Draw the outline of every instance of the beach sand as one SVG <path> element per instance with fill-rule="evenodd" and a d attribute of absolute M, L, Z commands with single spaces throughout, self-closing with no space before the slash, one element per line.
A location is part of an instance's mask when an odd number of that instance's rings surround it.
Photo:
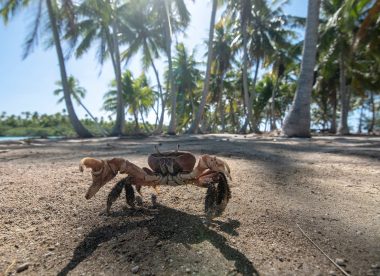
<path fill-rule="evenodd" d="M 301 232 L 297 225 L 330 257 L 353 275 L 380 275 L 380 137 L 315 137 L 311 139 L 288 139 L 277 137 L 249 135 L 197 135 L 173 137 L 143 137 L 48 141 L 43 140 L 0 142 L 0 273 L 34 275 L 127 275 L 134 273 L 141 275 L 250 275 L 257 273 L 264 275 L 339 275 L 339 271 Z M 107 158 L 122 157 L 140 166 L 147 166 L 147 157 L 160 142 L 162 151 L 175 149 L 177 144 L 184 150 L 193 152 L 197 157 L 203 154 L 216 155 L 229 163 L 233 179 L 231 183 L 232 197 L 223 215 L 215 219 L 209 228 L 203 222 L 204 201 L 206 190 L 192 186 L 161 187 L 156 210 L 151 206 L 150 195 L 155 190 L 144 188 L 144 207 L 131 210 L 126 206 L 124 195 L 114 203 L 109 217 L 104 213 L 107 194 L 122 174 L 102 188 L 92 200 L 85 200 L 84 196 L 91 180 L 89 170 L 82 173 L 78 170 L 79 160 L 84 157 Z"/>

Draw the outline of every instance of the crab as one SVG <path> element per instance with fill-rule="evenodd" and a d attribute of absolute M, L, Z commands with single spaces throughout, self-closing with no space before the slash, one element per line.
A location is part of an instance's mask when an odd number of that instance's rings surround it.
<path fill-rule="evenodd" d="M 157 190 L 157 186 L 162 185 L 177 186 L 190 184 L 199 187 L 207 189 L 205 200 L 205 215 L 208 220 L 220 216 L 224 211 L 231 196 L 228 180 L 232 180 L 229 166 L 226 162 L 215 156 L 205 155 L 201 155 L 197 164 L 195 156 L 191 152 L 183 151 L 179 151 L 179 145 L 175 151 L 160 152 L 156 146 L 156 152 L 148 155 L 148 164 L 150 168 L 145 167 L 141 168 L 129 161 L 123 158 L 115 158 L 103 160 L 88 157 L 81 159 L 79 168 L 82 173 L 85 168 L 90 168 L 92 176 L 92 183 L 88 189 L 85 198 L 90 199 L 98 192 L 100 188 L 113 179 L 118 173 L 129 175 L 117 182 L 108 195 L 106 211 L 109 215 L 112 204 L 120 195 L 123 189 L 125 190 L 127 203 L 131 208 L 135 208 L 135 203 L 141 204 L 141 197 L 135 197 L 135 191 L 141 195 L 141 188 L 144 186 L 150 186 Z M 151 199 L 154 206 L 157 201 L 157 196 L 153 194 Z"/>

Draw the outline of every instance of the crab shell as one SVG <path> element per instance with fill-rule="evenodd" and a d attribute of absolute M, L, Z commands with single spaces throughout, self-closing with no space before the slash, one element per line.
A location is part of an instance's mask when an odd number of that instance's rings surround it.
<path fill-rule="evenodd" d="M 191 172 L 195 166 L 196 160 L 195 156 L 192 153 L 183 151 L 175 151 L 171 152 L 167 152 L 157 153 L 151 154 L 148 158 L 148 165 L 154 172 L 164 174 L 166 173 L 162 171 L 162 166 L 164 163 L 167 167 L 168 164 L 172 165 L 174 173 L 175 174 L 182 172 Z"/>

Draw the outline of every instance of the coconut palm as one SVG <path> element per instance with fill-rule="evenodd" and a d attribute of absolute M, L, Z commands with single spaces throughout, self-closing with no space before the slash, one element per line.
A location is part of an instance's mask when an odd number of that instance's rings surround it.
<path fill-rule="evenodd" d="M 154 103 L 154 97 L 153 90 L 149 86 L 146 76 L 143 74 L 138 78 L 134 80 L 132 73 L 128 70 L 123 73 L 122 78 L 123 98 L 126 111 L 129 114 L 133 116 L 135 124 L 135 131 L 139 132 L 140 128 L 139 123 L 139 115 L 147 114 Z M 105 94 L 104 97 L 103 110 L 110 111 L 114 114 L 117 110 L 117 90 L 113 89 L 117 87 L 115 79 L 110 85 L 112 89 Z"/>
<path fill-rule="evenodd" d="M 234 1 L 232 0 L 228 2 L 226 12 L 227 10 L 228 15 L 236 24 L 237 28 L 236 32 L 238 35 L 238 37 L 241 41 L 241 47 L 243 52 L 242 61 L 243 92 L 244 100 L 244 108 L 246 116 L 246 122 L 244 125 L 244 129 L 252 119 L 252 110 L 251 99 L 255 96 L 250 97 L 249 93 L 248 84 L 248 67 L 250 62 L 249 58 L 248 45 L 249 40 L 248 33 L 248 28 L 252 21 L 253 14 L 252 13 L 253 0 L 244 0 Z M 257 7 L 261 6 L 266 3 L 258 3 L 262 0 L 255 1 L 257 2 Z M 245 132 L 246 128 L 241 131 Z"/>
<path fill-rule="evenodd" d="M 144 73 L 142 73 L 138 78 L 134 79 L 133 84 L 133 95 L 131 95 L 131 100 L 136 101 L 136 107 L 138 110 L 145 129 L 147 132 L 151 132 L 150 131 L 144 119 L 144 116 L 147 116 L 150 110 L 154 107 L 155 97 L 153 89 L 151 88 L 149 84 L 148 79 Z M 128 101 L 128 96 L 127 99 Z"/>
<path fill-rule="evenodd" d="M 274 1 L 274 6 L 270 9 L 266 1 L 258 0 L 242 0 L 240 1 L 229 1 L 227 7 L 226 14 L 232 21 L 235 27 L 234 29 L 235 35 L 233 46 L 236 55 L 243 52 L 242 61 L 244 107 L 246 115 L 245 122 L 240 132 L 246 132 L 249 123 L 251 126 L 251 130 L 257 132 L 259 122 L 255 121 L 256 115 L 252 114 L 252 107 L 256 99 L 255 89 L 258 76 L 259 69 L 261 65 L 268 67 L 273 63 L 273 58 L 280 49 L 287 48 L 290 43 L 290 39 L 294 39 L 295 35 L 291 28 L 301 20 L 285 15 L 282 8 L 282 4 L 279 4 Z M 253 85 L 249 88 L 249 70 L 254 65 L 254 70 Z"/>
<path fill-rule="evenodd" d="M 38 35 L 40 31 L 40 27 L 43 21 L 48 21 L 49 30 L 46 34 L 51 35 L 53 43 L 50 45 L 54 45 L 57 53 L 58 60 L 66 107 L 70 121 L 74 129 L 78 136 L 83 138 L 92 137 L 92 135 L 82 124 L 76 115 L 72 102 L 70 88 L 69 88 L 65 62 L 62 48 L 60 35 L 61 29 L 65 22 L 61 17 L 61 15 L 65 14 L 70 16 L 65 18 L 69 18 L 69 26 L 72 26 L 73 14 L 72 10 L 73 4 L 70 0 L 62 1 L 59 6 L 55 0 L 48 0 L 44 1 L 40 0 L 37 3 L 37 10 L 32 30 L 28 35 L 26 39 L 23 57 L 25 58 L 30 54 L 33 49 L 33 47 L 37 42 Z M 31 1 L 11 0 L 3 1 L 0 7 L 0 13 L 3 18 L 5 23 L 12 17 L 22 8 L 28 7 L 31 3 Z M 45 8 L 47 11 L 48 19 L 43 16 Z"/>
<path fill-rule="evenodd" d="M 275 115 L 276 104 L 280 106 L 279 98 L 282 98 L 281 91 L 280 87 L 282 84 L 283 79 L 286 79 L 288 83 L 290 79 L 289 76 L 294 74 L 298 67 L 298 56 L 300 55 L 301 49 L 298 43 L 294 45 L 286 41 L 281 36 L 281 42 L 275 45 L 277 50 L 273 51 L 269 58 L 272 63 L 272 74 L 275 79 L 274 86 L 272 92 L 270 112 L 270 126 L 271 132 L 277 128 L 276 122 Z M 284 101 L 281 102 L 284 103 Z"/>
<path fill-rule="evenodd" d="M 301 69 L 296 92 L 292 106 L 285 119 L 282 131 L 283 131 L 284 135 L 291 137 L 310 137 L 310 108 L 311 94 L 313 82 L 314 70 L 318 37 L 319 14 L 320 4 L 320 0 L 308 0 L 308 6 L 307 19 Z"/>
<path fill-rule="evenodd" d="M 108 132 L 103 129 L 100 125 L 97 120 L 83 103 L 82 100 L 85 96 L 87 92 L 85 88 L 84 88 L 79 85 L 79 81 L 72 76 L 69 76 L 68 80 L 68 84 L 70 89 L 71 95 L 76 103 L 80 105 L 86 112 L 91 118 L 93 120 L 97 127 L 103 135 L 103 136 L 107 136 Z M 62 103 L 64 100 L 64 93 L 62 83 L 62 81 L 57 81 L 55 84 L 59 87 L 53 91 L 54 95 L 59 96 L 60 96 L 59 101 L 58 99 L 57 104 Z"/>
<path fill-rule="evenodd" d="M 350 53 L 350 45 L 352 44 L 353 36 L 351 26 L 349 27 L 350 31 L 346 30 L 346 23 L 349 23 L 346 19 L 343 7 L 344 1 L 342 0 L 335 0 L 328 2 L 324 1 L 322 6 L 323 14 L 323 18 L 326 19 L 324 24 L 321 27 L 322 31 L 321 38 L 321 44 L 320 48 L 326 62 L 330 60 L 337 60 L 339 71 L 339 88 L 340 110 L 340 115 L 338 131 L 339 134 L 344 135 L 349 134 L 348 119 L 351 86 L 346 79 L 350 78 L 351 72 L 349 65 L 352 59 L 352 55 Z"/>
<path fill-rule="evenodd" d="M 199 98 L 197 92 L 198 84 L 201 79 L 201 72 L 197 67 L 198 63 L 195 59 L 195 53 L 194 49 L 190 54 L 185 47 L 183 43 L 176 44 L 176 53 L 173 59 L 173 77 L 177 91 L 177 103 L 178 101 L 177 109 L 178 125 L 180 128 L 184 128 L 190 120 L 194 120 L 196 113 L 196 106 Z"/>
<path fill-rule="evenodd" d="M 356 61 L 353 70 L 353 86 L 359 93 L 359 98 L 369 94 L 368 99 L 369 105 L 371 106 L 370 111 L 372 114 L 368 128 L 368 133 L 372 133 L 374 131 L 376 119 L 376 111 L 375 94 L 380 92 L 380 53 L 379 49 L 380 41 L 380 0 L 373 1 L 361 0 L 356 3 L 356 8 L 360 24 L 354 38 L 353 51 L 355 54 Z"/>
<path fill-rule="evenodd" d="M 205 105 L 209 90 L 209 85 L 211 70 L 211 65 L 213 57 L 213 50 L 212 45 L 214 34 L 214 28 L 216 15 L 217 5 L 218 0 L 213 0 L 209 30 L 208 47 L 208 54 L 207 58 L 206 73 L 203 88 L 202 96 L 198 112 L 188 132 L 191 133 L 196 133 L 198 130 L 200 121 L 203 114 Z"/>
<path fill-rule="evenodd" d="M 76 23 L 76 32 L 66 34 L 66 38 L 71 40 L 73 49 L 74 47 L 76 58 L 80 57 L 92 47 L 96 41 L 98 42 L 97 53 L 97 59 L 102 66 L 108 56 L 111 58 L 117 86 L 117 104 L 116 121 L 111 133 L 113 136 L 123 135 L 125 122 L 124 103 L 122 92 L 121 76 L 120 39 L 119 35 L 121 27 L 120 19 L 126 5 L 117 5 L 119 1 L 84 0 L 77 9 L 78 16 L 81 20 Z M 127 31 L 124 28 L 124 33 Z"/>
<path fill-rule="evenodd" d="M 160 118 L 156 120 L 156 124 L 159 119 L 159 122 L 155 133 L 161 133 L 163 124 L 166 103 L 164 97 L 163 91 L 158 71 L 154 61 L 156 59 L 160 57 L 159 52 L 165 49 L 165 47 L 162 34 L 159 27 L 156 23 L 156 19 L 150 10 L 149 0 L 142 1 L 133 1 L 126 12 L 127 14 L 123 19 L 123 24 L 125 24 L 127 28 L 121 28 L 121 33 L 123 34 L 122 39 L 128 46 L 126 50 L 122 54 L 122 60 L 128 62 L 128 60 L 141 50 L 142 54 L 142 61 L 143 69 L 146 70 L 151 67 L 152 68 L 156 79 L 161 105 L 161 111 Z M 157 106 L 157 116 L 159 115 Z M 123 30 L 127 30 L 126 34 Z"/>
<path fill-rule="evenodd" d="M 151 3 L 152 15 L 155 19 L 156 24 L 163 34 L 165 45 L 165 54 L 167 55 L 168 67 L 168 83 L 171 106 L 170 117 L 170 121 L 168 130 L 168 134 L 175 135 L 176 131 L 176 114 L 177 96 L 175 90 L 173 77 L 172 54 L 172 41 L 173 35 L 184 30 L 188 25 L 190 21 L 190 14 L 187 8 L 184 0 L 153 0 Z"/>
<path fill-rule="evenodd" d="M 378 22 L 380 6 L 380 1 L 362 0 L 357 1 L 351 0 L 347 1 L 337 0 L 332 1 L 323 1 L 322 10 L 323 12 L 321 29 L 320 58 L 322 67 L 327 67 L 329 63 L 338 68 L 339 77 L 338 79 L 340 107 L 340 115 L 338 133 L 342 135 L 349 134 L 348 119 L 348 113 L 350 109 L 350 100 L 356 94 L 363 95 L 366 89 L 372 90 L 375 85 L 378 74 L 373 74 L 376 70 L 377 65 L 380 59 L 378 53 L 377 46 L 379 42 L 379 24 Z M 332 72 L 333 77 L 336 72 Z"/>
<path fill-rule="evenodd" d="M 231 46 L 233 37 L 231 34 L 231 25 L 228 19 L 224 18 L 215 25 L 215 38 L 213 42 L 213 48 L 214 58 L 212 64 L 212 73 L 216 76 L 217 80 L 217 86 L 215 98 L 217 105 L 215 113 L 219 115 L 221 123 L 221 131 L 224 132 L 225 130 L 225 117 L 224 94 L 224 90 L 225 76 L 227 72 L 231 67 L 232 55 L 232 50 Z"/>

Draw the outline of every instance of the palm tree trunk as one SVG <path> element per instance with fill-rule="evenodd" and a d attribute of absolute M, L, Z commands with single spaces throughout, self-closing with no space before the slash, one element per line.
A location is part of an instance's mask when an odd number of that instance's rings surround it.
<path fill-rule="evenodd" d="M 320 4 L 320 0 L 308 0 L 308 10 L 304 44 L 303 49 L 303 55 L 301 67 L 301 71 L 296 92 L 292 106 L 284 121 L 283 134 L 290 137 L 310 137 L 310 122 L 311 118 L 310 113 L 310 105 L 315 63 L 316 57 L 316 52 L 318 37 L 319 14 Z"/>
<path fill-rule="evenodd" d="M 53 37 L 58 59 L 60 70 L 62 84 L 64 95 L 65 102 L 69 117 L 71 123 L 75 131 L 79 137 L 84 138 L 94 137 L 82 124 L 79 120 L 74 110 L 71 98 L 70 88 L 69 87 L 64 58 L 59 35 L 58 28 L 54 11 L 51 0 L 46 0 L 50 22 L 51 28 L 53 33 Z"/>
<path fill-rule="evenodd" d="M 170 18 L 169 5 L 168 0 L 164 0 L 165 8 L 166 12 L 165 33 L 166 45 L 166 49 L 168 60 L 168 68 L 169 66 L 168 75 L 168 79 L 170 88 L 171 102 L 171 117 L 168 130 L 168 134 L 171 135 L 175 135 L 176 133 L 176 112 L 177 98 L 177 94 L 174 88 L 173 72 L 172 63 L 172 54 L 171 52 L 172 36 Z"/>
<path fill-rule="evenodd" d="M 168 134 L 171 135 L 175 135 L 176 133 L 176 123 L 177 125 L 176 118 L 176 114 L 177 98 L 177 94 L 174 88 L 174 84 L 172 70 L 172 64 L 171 47 L 171 43 L 168 43 L 167 47 L 168 55 L 168 63 L 169 67 L 168 76 L 170 85 L 171 105 L 171 117 L 169 125 Z"/>
<path fill-rule="evenodd" d="M 82 102 L 79 98 L 77 99 L 76 99 L 80 106 L 82 106 L 82 107 L 91 118 L 92 119 L 99 130 L 103 135 L 105 137 L 107 137 L 109 133 L 104 129 L 101 126 L 96 119 L 92 114 Z"/>
<path fill-rule="evenodd" d="M 219 103 L 219 109 L 221 124 L 221 131 L 224 132 L 225 132 L 225 110 L 223 98 L 224 82 L 224 73 L 222 73 L 221 78 L 220 90 Z"/>
<path fill-rule="evenodd" d="M 196 112 L 196 107 L 194 101 L 194 97 L 192 94 L 191 97 L 190 101 L 192 109 L 192 113 L 191 120 L 193 121 L 195 120 Z"/>
<path fill-rule="evenodd" d="M 358 133 L 361 134 L 362 132 L 363 120 L 364 114 L 364 110 L 365 106 L 364 103 L 364 99 L 362 98 L 360 102 L 361 107 L 360 108 L 359 122 L 358 125 Z"/>
<path fill-rule="evenodd" d="M 347 79 L 344 61 L 344 57 L 343 53 L 341 53 L 339 61 L 340 72 L 339 79 L 339 83 L 341 111 L 338 132 L 339 135 L 348 135 L 349 133 L 348 121 L 349 101 L 349 92 L 348 90 L 349 88 L 347 84 Z"/>
<path fill-rule="evenodd" d="M 271 118 L 270 122 L 271 122 L 270 130 L 272 131 L 276 129 L 275 116 L 275 99 L 277 92 L 279 84 L 280 78 L 281 77 L 277 76 L 275 86 L 273 90 L 272 89 L 272 94 L 271 111 Z"/>
<path fill-rule="evenodd" d="M 248 117 L 245 117 L 245 118 L 244 122 L 239 131 L 240 134 L 244 134 L 247 133 L 247 129 L 249 125 L 249 121 Z"/>
<path fill-rule="evenodd" d="M 231 99 L 233 98 L 229 99 L 229 103 L 230 107 L 229 106 L 230 112 L 229 110 L 231 123 L 232 128 L 232 132 L 235 133 L 236 129 L 236 122 L 234 109 L 233 104 L 233 100 Z"/>
<path fill-rule="evenodd" d="M 149 128 L 146 123 L 144 119 L 144 118 L 143 114 L 142 109 L 139 109 L 140 116 L 143 124 L 143 126 L 146 132 L 149 134 L 150 132 Z"/>
<path fill-rule="evenodd" d="M 266 114 L 265 118 L 266 116 L 264 127 L 264 132 L 268 131 L 267 130 L 267 127 L 269 119 L 270 115 L 269 117 L 269 113 L 267 110 Z"/>
<path fill-rule="evenodd" d="M 250 98 L 249 94 L 248 81 L 248 51 L 247 46 L 248 40 L 247 27 L 247 23 L 244 19 L 244 22 L 242 23 L 242 27 L 243 47 L 243 85 L 245 108 L 246 121 L 242 130 L 242 132 L 246 132 L 246 129 L 249 123 L 253 118 L 252 117 L 252 107 Z"/>
<path fill-rule="evenodd" d="M 112 47 L 114 55 L 114 65 L 115 73 L 117 88 L 117 100 L 116 119 L 114 127 L 112 131 L 111 135 L 116 136 L 120 136 L 124 134 L 125 116 L 125 107 L 122 86 L 121 66 L 119 46 L 117 36 L 118 31 L 115 20 L 111 26 L 113 27 L 112 38 L 112 42 L 113 47 Z M 112 56 L 112 51 L 111 54 Z"/>
<path fill-rule="evenodd" d="M 372 91 L 370 91 L 370 95 L 371 111 L 372 115 L 371 120 L 371 122 L 368 128 L 368 133 L 373 133 L 374 131 L 376 120 L 376 107 L 374 99 L 374 92 Z"/>
<path fill-rule="evenodd" d="M 140 129 L 138 121 L 138 112 L 136 108 L 134 106 L 133 109 L 133 114 L 135 122 L 135 132 L 138 133 L 140 132 Z"/>
<path fill-rule="evenodd" d="M 256 62 L 255 71 L 252 87 L 251 96 L 251 104 L 253 107 L 254 102 L 256 98 L 256 85 L 259 71 L 260 63 L 260 58 L 257 58 Z M 260 132 L 259 131 L 257 118 L 261 115 L 259 114 L 254 114 L 252 115 L 254 119 L 251 123 L 252 123 L 253 131 L 256 133 Z"/>
<path fill-rule="evenodd" d="M 211 66 L 213 54 L 213 50 L 212 45 L 214 34 L 214 28 L 216 15 L 217 5 L 217 0 L 213 0 L 212 10 L 211 15 L 209 31 L 208 50 L 207 65 L 206 70 L 206 74 L 203 87 L 202 96 L 199 108 L 196 117 L 191 126 L 188 132 L 189 133 L 197 133 L 198 131 L 200 122 L 203 115 L 206 102 L 209 91 L 209 83 L 211 70 Z"/>
<path fill-rule="evenodd" d="M 162 133 L 163 122 L 164 120 L 165 107 L 165 103 L 163 94 L 162 87 L 159 76 L 158 71 L 156 67 L 152 58 L 151 56 L 150 58 L 151 64 L 154 71 L 154 72 L 159 90 L 159 95 L 161 103 L 161 112 L 159 122 L 157 127 L 155 131 L 154 132 L 155 134 L 159 134 Z M 158 110 L 157 111 L 158 113 Z"/>
<path fill-rule="evenodd" d="M 335 89 L 331 100 L 332 101 L 333 111 L 331 120 L 330 133 L 331 133 L 335 134 L 337 129 L 336 128 L 337 109 L 337 94 Z"/>
<path fill-rule="evenodd" d="M 321 105 L 322 113 L 322 121 L 323 119 L 322 127 L 323 131 L 326 131 L 326 127 L 328 124 L 328 97 L 322 97 Z"/>

